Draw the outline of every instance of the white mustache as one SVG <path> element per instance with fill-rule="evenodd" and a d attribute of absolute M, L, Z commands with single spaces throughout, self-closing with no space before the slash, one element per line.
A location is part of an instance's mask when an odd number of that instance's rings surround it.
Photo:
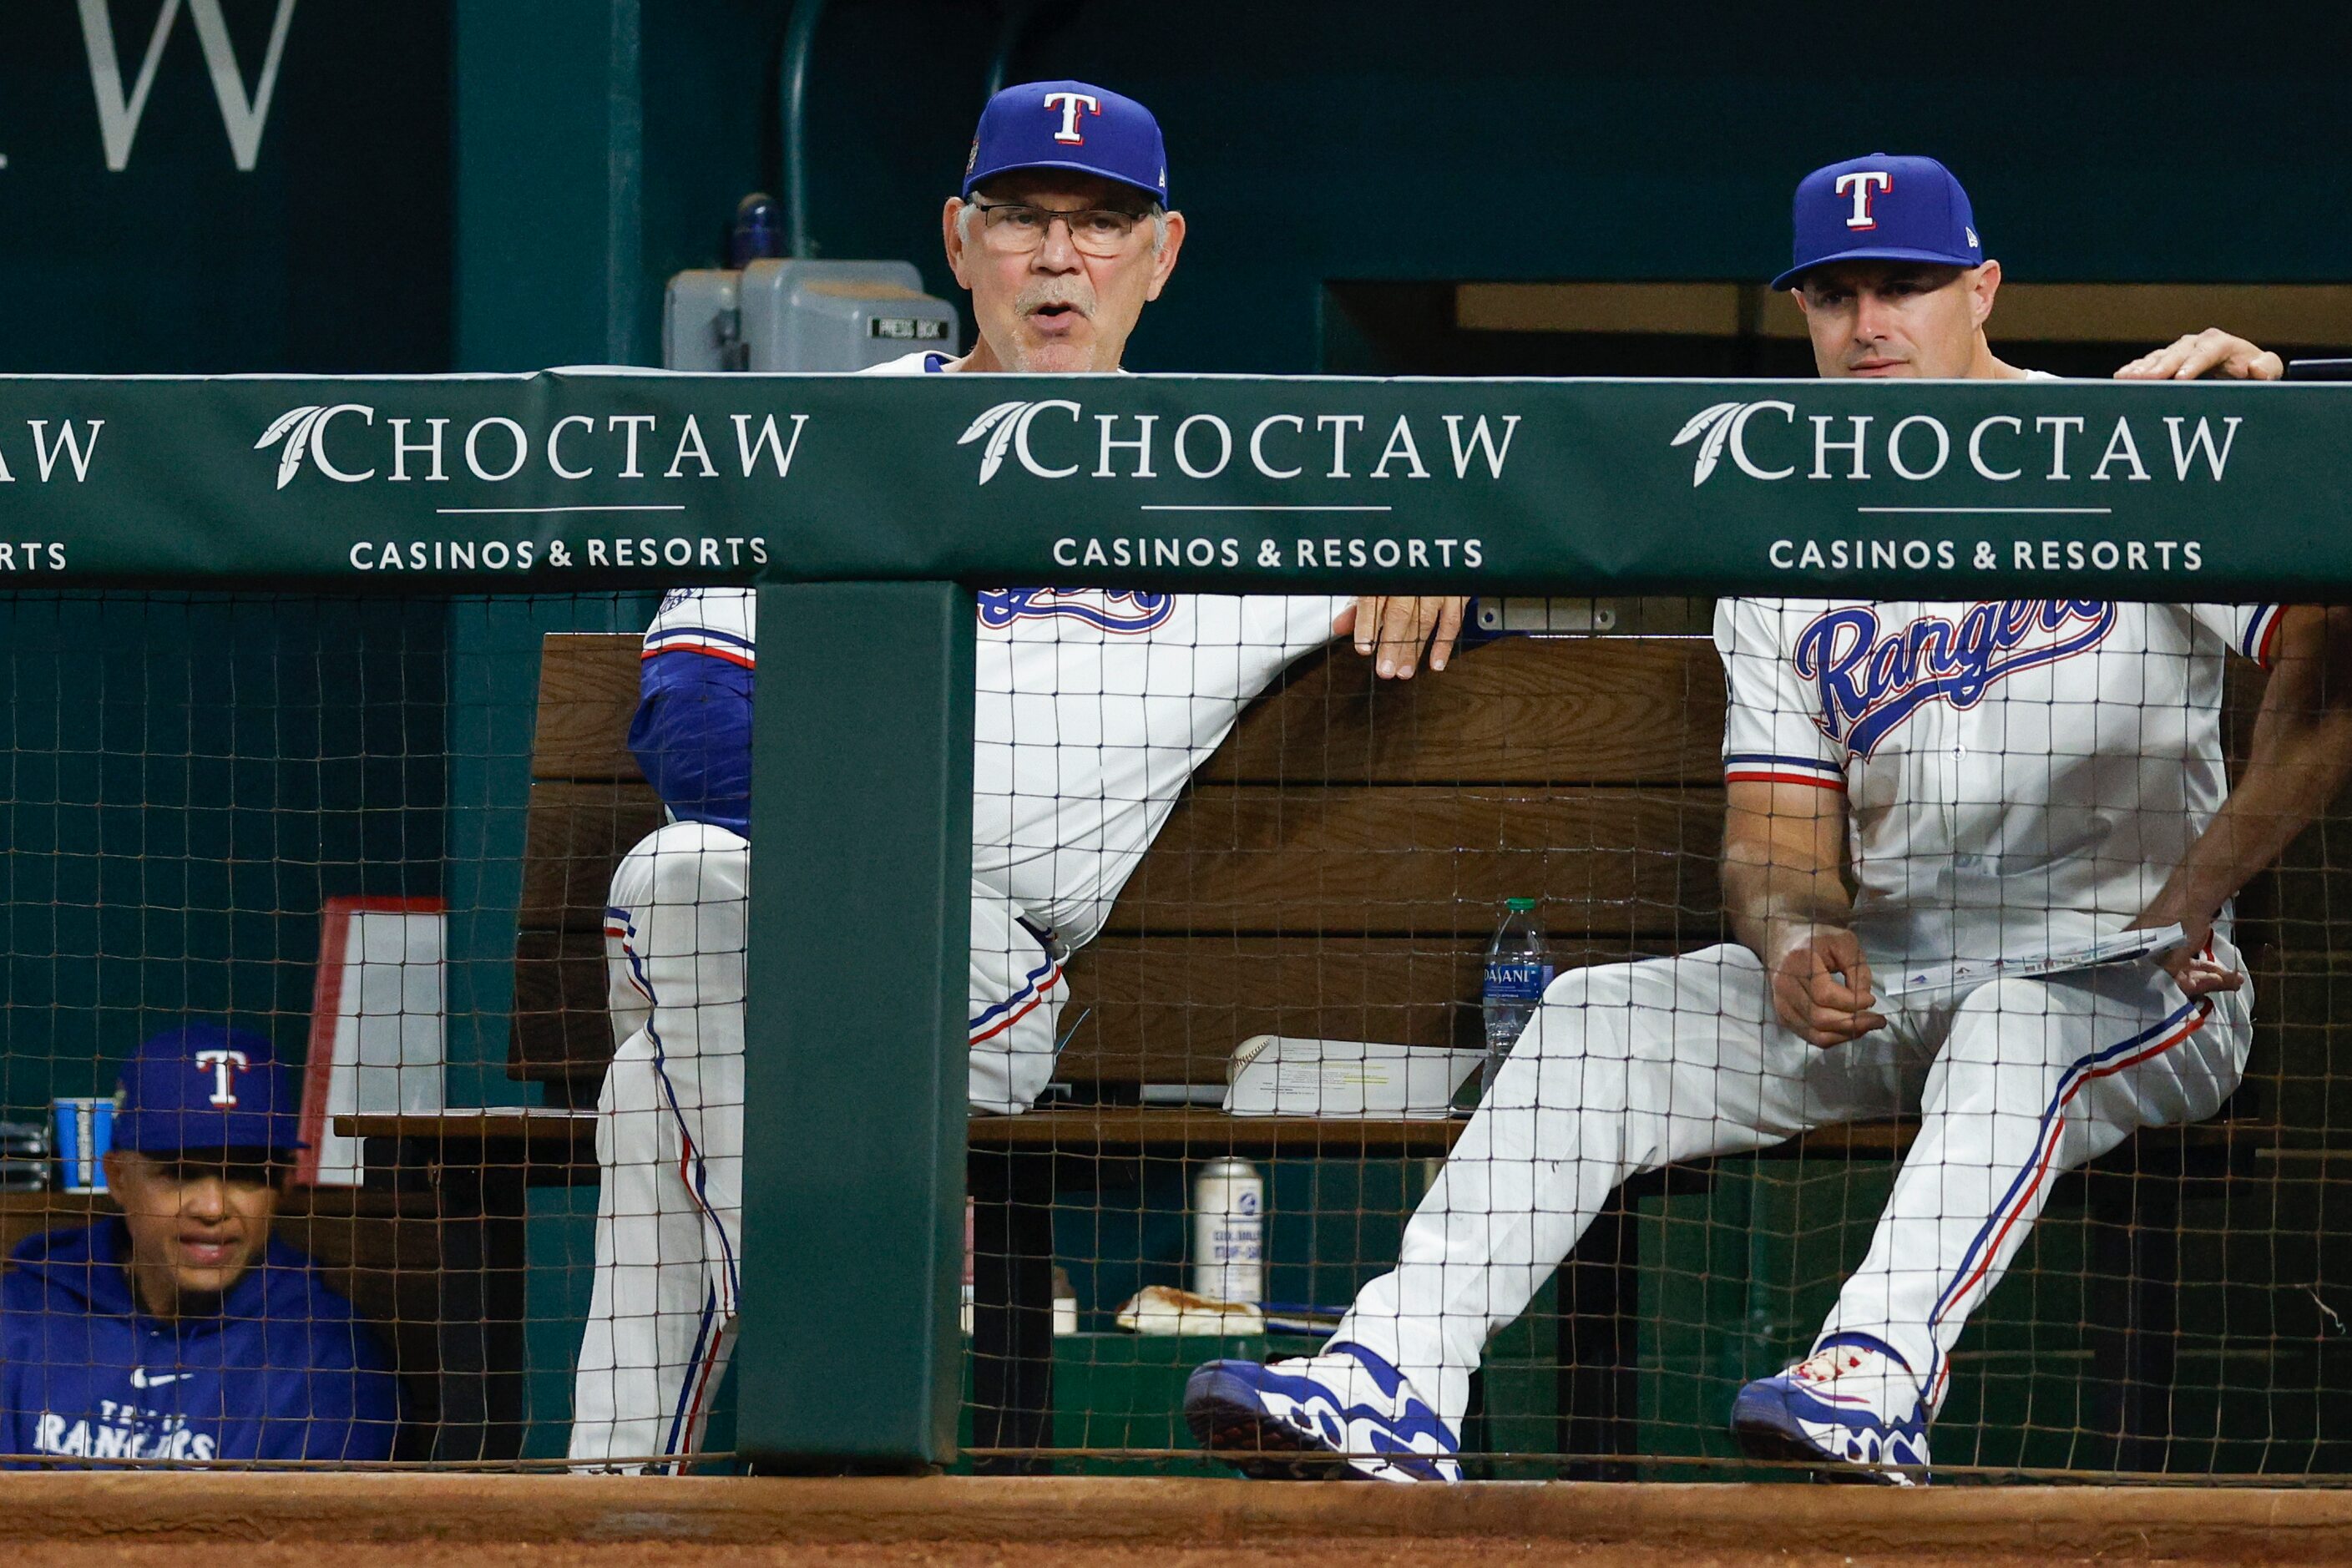
<path fill-rule="evenodd" d="M 1068 281 L 1057 279 L 1036 284 L 1017 296 L 1015 303 L 1017 312 L 1024 316 L 1046 305 L 1066 305 L 1091 318 L 1095 302 L 1091 289 L 1081 285 L 1074 286 Z"/>

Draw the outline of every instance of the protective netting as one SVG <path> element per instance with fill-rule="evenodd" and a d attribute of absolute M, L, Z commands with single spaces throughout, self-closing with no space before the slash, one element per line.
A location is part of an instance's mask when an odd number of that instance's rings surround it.
<path fill-rule="evenodd" d="M 2200 1006 L 2128 955 L 2093 968 L 2079 951 L 2154 902 L 2228 770 L 2242 784 L 2288 619 L 2259 607 L 1876 605 L 1869 624 L 1675 600 L 1492 604 L 1448 668 L 1385 681 L 1330 628 L 1335 603 L 1048 591 L 982 595 L 975 796 L 966 1461 L 978 1468 L 1222 1472 L 1185 1418 L 1197 1367 L 1321 1356 L 1333 1329 L 1404 1375 L 1470 1476 L 1734 1474 L 1733 1405 L 1816 1346 L 1869 1352 L 1847 1394 L 1899 1436 L 1927 1373 L 1935 1469 L 2331 1477 L 2352 1470 L 2335 1101 L 2334 806 L 2246 881 L 2229 939 L 2252 983 Z M 740 1250 L 787 1241 L 740 1234 L 740 1157 L 791 1157 L 789 1137 L 746 1140 L 741 1096 L 744 724 L 755 638 L 745 602 L 626 595 L 394 600 L 110 592 L 7 601 L 5 963 L 5 1442 L 30 1462 L 720 1464 L 732 1443 L 724 1375 Z M 1776 1038 L 1759 963 L 1756 873 L 1724 862 L 1759 816 L 1832 846 L 1811 895 L 1852 890 L 1885 1026 L 1828 1048 Z M 97 1194 L 76 1156 L 110 1119 L 130 1182 Z M 1926 973 L 1939 963 L 2057 955 L 2050 978 Z M 1559 974 L 1536 1011 L 1489 959 Z M 1538 1023 L 1489 1088 L 1486 1043 Z M 1385 1375 L 1339 1389 L 1350 1405 L 1396 1397 Z M 255 1193 L 274 1191 L 273 1251 L 259 1248 Z M 112 1217 L 128 1195 L 163 1217 L 137 1226 Z M 286 1087 L 258 1104 L 266 1051 Z"/>
<path fill-rule="evenodd" d="M 530 1054 L 557 1006 L 543 982 L 576 933 L 565 872 L 608 880 L 617 851 L 644 828 L 646 785 L 613 785 L 566 818 L 533 766 L 541 644 L 549 631 L 641 629 L 650 595 L 499 600 L 16 592 L 5 600 L 6 898 L 0 903 L 6 1137 L 0 1220 L 9 1249 L 0 1370 L 0 1463 L 550 1461 L 568 1452 L 573 1370 L 593 1272 L 594 1120 L 528 1106 L 593 1105 L 612 1041 L 599 987 L 577 1064 Z M 513 1005 L 519 981 L 541 1032 L 532 1036 Z M 635 657 L 614 710 L 626 726 Z"/>
<path fill-rule="evenodd" d="M 1346 643 L 1298 657 L 1223 736 L 1253 658 L 1282 664 L 1291 644 L 1223 625 L 1183 600 L 1074 595 L 1022 602 L 997 666 L 983 636 L 977 862 L 1011 868 L 991 895 L 1058 937 L 1004 943 L 1066 987 L 1031 1015 L 1061 1052 L 1036 1110 L 973 1120 L 969 1440 L 983 1469 L 1137 1464 L 1207 1472 L 1328 1473 L 1297 1448 L 1408 1455 L 1402 1468 L 1483 1476 L 1690 1476 L 1692 1468 L 1862 1459 L 1967 1473 L 2337 1474 L 2347 1458 L 2329 1121 L 2332 926 L 2327 688 L 2306 647 L 2270 715 L 2269 785 L 2190 851 L 2252 751 L 2266 676 L 2296 623 L 2273 606 L 1705 601 L 1487 605 L 1495 637 L 1407 682 L 1381 681 Z M 2132 923 L 2198 925 L 2199 897 L 2243 882 L 2210 958 L 2246 984 L 2189 995 Z M 1873 991 L 1834 1019 L 1778 1005 L 1760 951 L 1839 985 L 1846 950 L 1798 933 L 1852 936 Z M 1060 701 L 1021 681 L 1023 638 L 1051 650 Z M 1539 1009 L 1509 994 L 1534 964 L 1558 970 Z M 1107 840 L 1140 857 L 1128 880 L 1102 876 Z M 990 713 L 1007 721 L 1008 766 L 989 772 Z M 1482 1092 L 1487 1035 L 1517 1048 Z M 990 669 L 1017 696 L 991 708 Z"/>

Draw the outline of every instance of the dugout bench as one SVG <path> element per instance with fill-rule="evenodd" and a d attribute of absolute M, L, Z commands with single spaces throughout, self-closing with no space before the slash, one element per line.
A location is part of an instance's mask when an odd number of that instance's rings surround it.
<path fill-rule="evenodd" d="M 1507 638 L 1464 652 L 1444 675 L 1381 684 L 1344 648 L 1304 659 L 1253 706 L 1194 780 L 1094 942 L 1070 963 L 1058 1099 L 1028 1114 L 971 1121 L 969 1182 L 975 1202 L 974 1445 L 985 1468 L 1032 1468 L 1016 1456 L 1052 1442 L 1052 1210 L 1056 1193 L 1086 1190 L 1111 1163 L 1149 1158 L 1436 1158 L 1447 1152 L 1460 1123 L 1228 1117 L 1213 1103 L 1145 1103 L 1223 1085 L 1233 1046 L 1257 1033 L 1478 1047 L 1480 963 L 1505 898 L 1535 895 L 1562 966 L 1688 951 L 1724 939 L 1716 870 L 1722 824 L 1722 679 L 1701 606 L 1648 603 L 1636 614 L 1681 636 Z M 601 919 L 614 866 L 662 816 L 624 741 L 637 693 L 640 639 L 627 635 L 549 633 L 543 643 L 518 943 L 509 1076 L 543 1084 L 549 1105 L 592 1109 L 610 1055 Z M 2241 944 L 2256 963 L 2261 1026 L 2247 1086 L 2215 1122 L 2139 1135 L 2066 1187 L 2094 1218 L 2100 1275 L 2131 1281 L 2120 1310 L 2093 1328 L 2095 1420 L 2113 1439 L 2113 1468 L 2164 1469 L 2175 1354 L 2179 1197 L 2202 1183 L 2274 1173 L 2289 1149 L 2273 1121 L 2282 1028 L 2295 966 L 2275 961 L 2288 908 L 2326 909 L 2329 885 L 2281 891 L 2302 870 L 2326 878 L 2326 847 L 2305 842 L 2242 901 Z M 1631 1205 L 1650 1194 L 1703 1189 L 1711 1172 L 1685 1165 L 1628 1184 L 1559 1275 L 1557 1452 L 1587 1457 L 1568 1474 L 1630 1476 L 1603 1457 L 1636 1453 L 1638 1248 Z M 1901 1154 L 1907 1123 L 1833 1127 L 1754 1157 L 1768 1160 L 1887 1160 Z M 2238 668 L 2232 714 L 2251 715 L 2261 677 Z"/>

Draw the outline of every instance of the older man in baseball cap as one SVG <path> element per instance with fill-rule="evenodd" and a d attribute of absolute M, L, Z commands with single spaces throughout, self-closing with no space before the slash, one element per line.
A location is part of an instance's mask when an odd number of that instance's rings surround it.
<path fill-rule="evenodd" d="M 946 203 L 942 232 L 950 268 L 972 297 L 979 340 L 971 354 L 942 368 L 973 371 L 1087 372 L 1117 370 L 1142 307 L 1160 296 L 1174 268 L 1185 237 L 1185 217 L 1169 209 L 1165 148 L 1157 121 L 1140 103 L 1107 89 L 1071 80 L 1010 88 L 989 101 L 977 127 L 959 196 Z"/>
<path fill-rule="evenodd" d="M 196 1022 L 154 1035 L 122 1067 L 107 1176 L 122 1213 L 92 1226 L 37 1235 L 16 1248 L 0 1289 L 0 1451 L 8 1462 L 160 1459 L 202 1464 L 278 1459 L 380 1460 L 390 1458 L 399 1409 L 387 1358 L 349 1302 L 328 1289 L 307 1257 L 269 1236 L 281 1181 L 297 1150 L 297 1089 L 262 1037 L 245 1031 Z"/>
<path fill-rule="evenodd" d="M 740 1236 L 743 1022 L 756 601 L 749 589 L 684 589 L 667 595 L 646 636 L 640 702 L 628 743 L 674 819 L 634 847 L 614 874 L 605 923 L 616 1047 L 601 1098 L 597 1272 L 575 1378 L 572 1458 L 607 1468 L 678 1469 L 690 1462 L 732 1344 L 738 1271 Z M 968 1032 L 969 1101 L 974 1114 L 1021 1114 L 1045 1089 L 1062 1043 L 1063 961 L 1095 935 L 1189 779 L 1250 702 L 1295 659 L 1349 634 L 1384 679 L 1447 664 L 1465 605 L 1460 597 L 1182 595 L 1021 585 L 979 594 Z M 1162 132 L 1144 105 L 1096 84 L 1058 79 L 1010 86 L 987 102 L 941 226 L 948 264 L 971 296 L 979 341 L 964 357 L 921 351 L 872 368 L 876 374 L 1118 372 L 1140 313 L 1166 287 L 1187 236 L 1183 216 L 1171 210 Z M 984 1431 L 980 1446 L 1018 1446 Z M 1016 1402 L 1042 1412 L 1041 1390 Z"/>

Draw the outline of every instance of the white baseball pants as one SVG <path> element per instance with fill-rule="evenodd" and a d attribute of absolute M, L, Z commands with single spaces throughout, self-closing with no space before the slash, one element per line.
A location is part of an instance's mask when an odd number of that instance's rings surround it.
<path fill-rule="evenodd" d="M 749 844 L 730 831 L 701 823 L 678 823 L 660 828 L 633 849 L 615 872 L 605 916 L 610 1012 L 618 1045 L 599 1100 L 598 1153 L 603 1178 L 596 1228 L 594 1286 L 575 1375 L 572 1459 L 620 1468 L 679 1469 L 698 1450 L 710 1400 L 734 1344 L 740 1246 L 745 966 Z M 971 908 L 968 1094 L 974 1111 L 1013 1113 L 1031 1105 L 1050 1077 L 1064 991 L 1059 959 L 1001 894 L 975 882 Z"/>
<path fill-rule="evenodd" d="M 2130 963 L 2038 980 L 2000 980 L 1927 1006 L 1883 1006 L 1889 1026 L 1846 1046 L 1819 1049 L 1778 1026 L 1759 960 L 1728 944 L 1678 958 L 1575 971 L 1558 979 L 1405 1230 L 1398 1268 L 1366 1286 L 1333 1337 L 1382 1355 L 1457 1427 L 1489 1335 L 1516 1320 L 1624 1179 L 1676 1162 L 1756 1151 L 1820 1126 L 1916 1110 L 1922 1120 L 1861 1268 L 1848 1280 L 1822 1332 L 1878 1342 L 1910 1368 L 1933 1412 L 1945 1392 L 1948 1356 L 1969 1313 L 1995 1286 L 2046 1202 L 2054 1175 L 2109 1151 L 2139 1127 L 2189 1123 L 2211 1116 L 2238 1084 L 2251 1037 L 2245 989 L 2189 1002 L 2155 965 Z M 2243 968 L 2235 950 L 2217 937 L 2215 957 Z"/>
<path fill-rule="evenodd" d="M 698 1447 L 711 1394 L 724 1371 L 734 1336 L 740 1239 L 743 1057 L 749 844 L 725 828 L 688 821 L 661 827 L 634 848 L 616 869 L 604 917 L 611 1019 L 618 1045 L 600 1097 L 597 1142 L 601 1176 L 593 1295 L 575 1375 L 571 1458 L 630 1469 L 678 1469 Z"/>
<path fill-rule="evenodd" d="M 1014 1115 L 1029 1109 L 1048 1083 L 1057 1055 L 1057 1026 L 1066 992 L 1061 961 L 1049 936 L 1022 918 L 1004 896 L 975 880 L 971 910 L 968 1100 L 973 1112 Z"/>

